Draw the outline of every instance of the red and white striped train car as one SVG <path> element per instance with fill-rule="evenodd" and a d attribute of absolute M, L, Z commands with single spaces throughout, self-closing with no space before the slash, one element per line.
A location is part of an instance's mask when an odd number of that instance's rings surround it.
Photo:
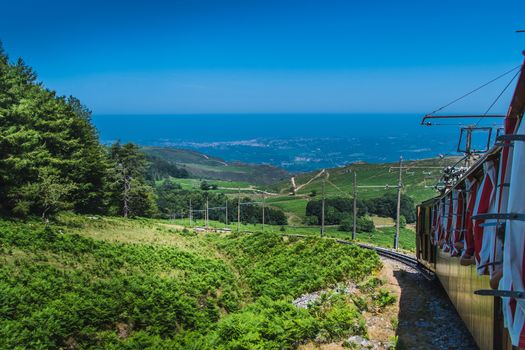
<path fill-rule="evenodd" d="M 470 167 L 462 177 L 439 196 L 418 205 L 417 246 L 417 256 L 419 261 L 434 271 L 481 349 L 508 349 L 525 348 L 525 122 L 523 118 L 525 107 L 525 65 L 522 65 L 516 87 L 504 123 L 504 135 L 499 136 L 496 144 Z"/>

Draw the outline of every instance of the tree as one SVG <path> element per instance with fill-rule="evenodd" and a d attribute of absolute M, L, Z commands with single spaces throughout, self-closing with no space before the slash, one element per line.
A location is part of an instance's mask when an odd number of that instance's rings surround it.
<path fill-rule="evenodd" d="M 145 178 L 147 163 L 145 156 L 140 150 L 138 146 L 132 143 L 121 145 L 118 141 L 110 147 L 109 157 L 112 163 L 113 184 L 112 189 L 112 202 L 117 211 L 126 218 L 130 215 L 141 216 L 152 216 L 156 211 L 155 195 L 152 187 L 146 183 Z"/>
<path fill-rule="evenodd" d="M 0 210 L 5 214 L 29 215 L 34 214 L 40 215 L 36 198 L 28 195 L 43 180 L 41 172 L 44 167 L 62 183 L 74 183 L 74 187 L 68 188 L 67 199 L 72 208 L 80 212 L 103 212 L 106 208 L 106 196 L 107 164 L 104 151 L 99 143 L 97 134 L 90 121 L 90 112 L 76 99 L 56 96 L 55 92 L 45 89 L 41 83 L 37 82 L 35 72 L 20 59 L 12 65 L 6 54 L 0 48 Z"/>
<path fill-rule="evenodd" d="M 387 193 L 380 197 L 371 199 L 366 201 L 366 204 L 370 213 L 378 215 L 378 216 L 396 218 L 397 212 L 397 195 L 394 193 Z M 407 223 L 415 222 L 416 218 L 415 204 L 412 198 L 405 194 L 401 194 L 401 202 L 400 209 L 401 215 L 405 216 Z"/>
<path fill-rule="evenodd" d="M 189 175 L 186 169 L 180 168 L 173 164 L 165 160 L 155 156 L 150 155 L 146 155 L 146 158 L 149 163 L 147 167 L 146 179 L 150 181 L 154 181 L 171 178 L 187 178 Z"/>
<path fill-rule="evenodd" d="M 211 187 L 207 181 L 205 180 L 203 181 L 202 181 L 200 185 L 200 189 L 204 191 L 207 191 L 211 189 Z"/>
<path fill-rule="evenodd" d="M 68 209 L 72 207 L 72 203 L 67 200 L 67 196 L 75 189 L 75 185 L 69 180 L 60 178 L 57 174 L 53 174 L 49 169 L 43 168 L 39 175 L 39 181 L 37 187 L 37 196 L 38 194 L 37 202 L 41 211 L 41 218 L 46 221 L 50 215 L 55 215 L 59 210 Z"/>

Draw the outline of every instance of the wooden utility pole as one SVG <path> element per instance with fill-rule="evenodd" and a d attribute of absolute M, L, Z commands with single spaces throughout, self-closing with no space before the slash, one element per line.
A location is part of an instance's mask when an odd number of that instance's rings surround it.
<path fill-rule="evenodd" d="M 192 227 L 192 202 L 190 197 L 189 202 L 189 226 Z"/>
<path fill-rule="evenodd" d="M 206 203 L 205 220 L 205 227 L 208 228 L 209 214 L 209 208 L 208 193 L 206 196 Z"/>
<path fill-rule="evenodd" d="M 262 210 L 262 231 L 264 231 L 265 219 L 265 196 L 263 192 Z"/>
<path fill-rule="evenodd" d="M 226 217 L 225 220 L 225 224 L 228 225 L 228 200 L 226 197 L 225 212 Z"/>
<path fill-rule="evenodd" d="M 237 232 L 240 232 L 240 207 L 241 197 L 240 195 L 241 191 L 239 186 L 238 191 L 238 198 L 237 215 Z"/>
<path fill-rule="evenodd" d="M 356 236 L 356 230 L 357 226 L 356 222 L 357 216 L 357 190 L 357 186 L 356 173 L 354 169 L 354 173 L 353 192 L 353 223 L 352 240 L 355 240 Z"/>
<path fill-rule="evenodd" d="M 321 227 L 320 236 L 323 237 L 325 232 L 325 183 L 326 177 L 324 177 L 322 183 L 322 206 L 321 211 L 322 209 L 321 216 Z"/>
<path fill-rule="evenodd" d="M 394 239 L 394 249 L 398 250 L 398 244 L 400 228 L 400 216 L 401 196 L 401 192 L 403 184 L 402 181 L 402 173 L 403 169 L 402 164 L 402 156 L 400 156 L 399 165 L 399 179 L 398 183 L 397 204 L 396 225 L 396 231 Z"/>

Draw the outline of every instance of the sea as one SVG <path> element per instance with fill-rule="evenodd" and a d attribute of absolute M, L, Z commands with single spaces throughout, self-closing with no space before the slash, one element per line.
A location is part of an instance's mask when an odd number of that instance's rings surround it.
<path fill-rule="evenodd" d="M 458 144 L 464 144 L 464 135 L 460 142 L 461 128 L 467 126 L 458 121 L 441 125 L 421 126 L 422 115 L 410 114 L 315 114 L 186 114 L 164 115 L 93 115 L 92 120 L 98 131 L 102 143 L 109 144 L 119 140 L 123 142 L 133 142 L 143 146 L 157 146 L 190 149 L 231 161 L 268 164 L 281 167 L 292 172 L 302 172 L 329 167 L 336 167 L 356 162 L 379 163 L 398 161 L 401 155 L 406 160 L 429 158 L 445 155 L 458 155 Z M 490 132 L 479 130 L 474 142 L 477 148 L 484 147 L 487 142 L 493 142 L 499 125 L 492 124 L 491 140 L 487 140 Z"/>

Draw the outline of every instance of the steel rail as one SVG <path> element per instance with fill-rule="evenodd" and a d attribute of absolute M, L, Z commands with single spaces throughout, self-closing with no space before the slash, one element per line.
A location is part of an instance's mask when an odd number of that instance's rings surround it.
<path fill-rule="evenodd" d="M 435 276 L 434 272 L 430 270 L 426 267 L 418 262 L 418 260 L 414 257 L 409 256 L 405 254 L 380 247 L 359 243 L 344 240 L 336 239 L 336 242 L 343 244 L 354 244 L 362 248 L 376 251 L 377 254 L 383 257 L 391 259 L 404 264 L 416 270 L 422 274 L 427 280 L 434 280 Z"/>

